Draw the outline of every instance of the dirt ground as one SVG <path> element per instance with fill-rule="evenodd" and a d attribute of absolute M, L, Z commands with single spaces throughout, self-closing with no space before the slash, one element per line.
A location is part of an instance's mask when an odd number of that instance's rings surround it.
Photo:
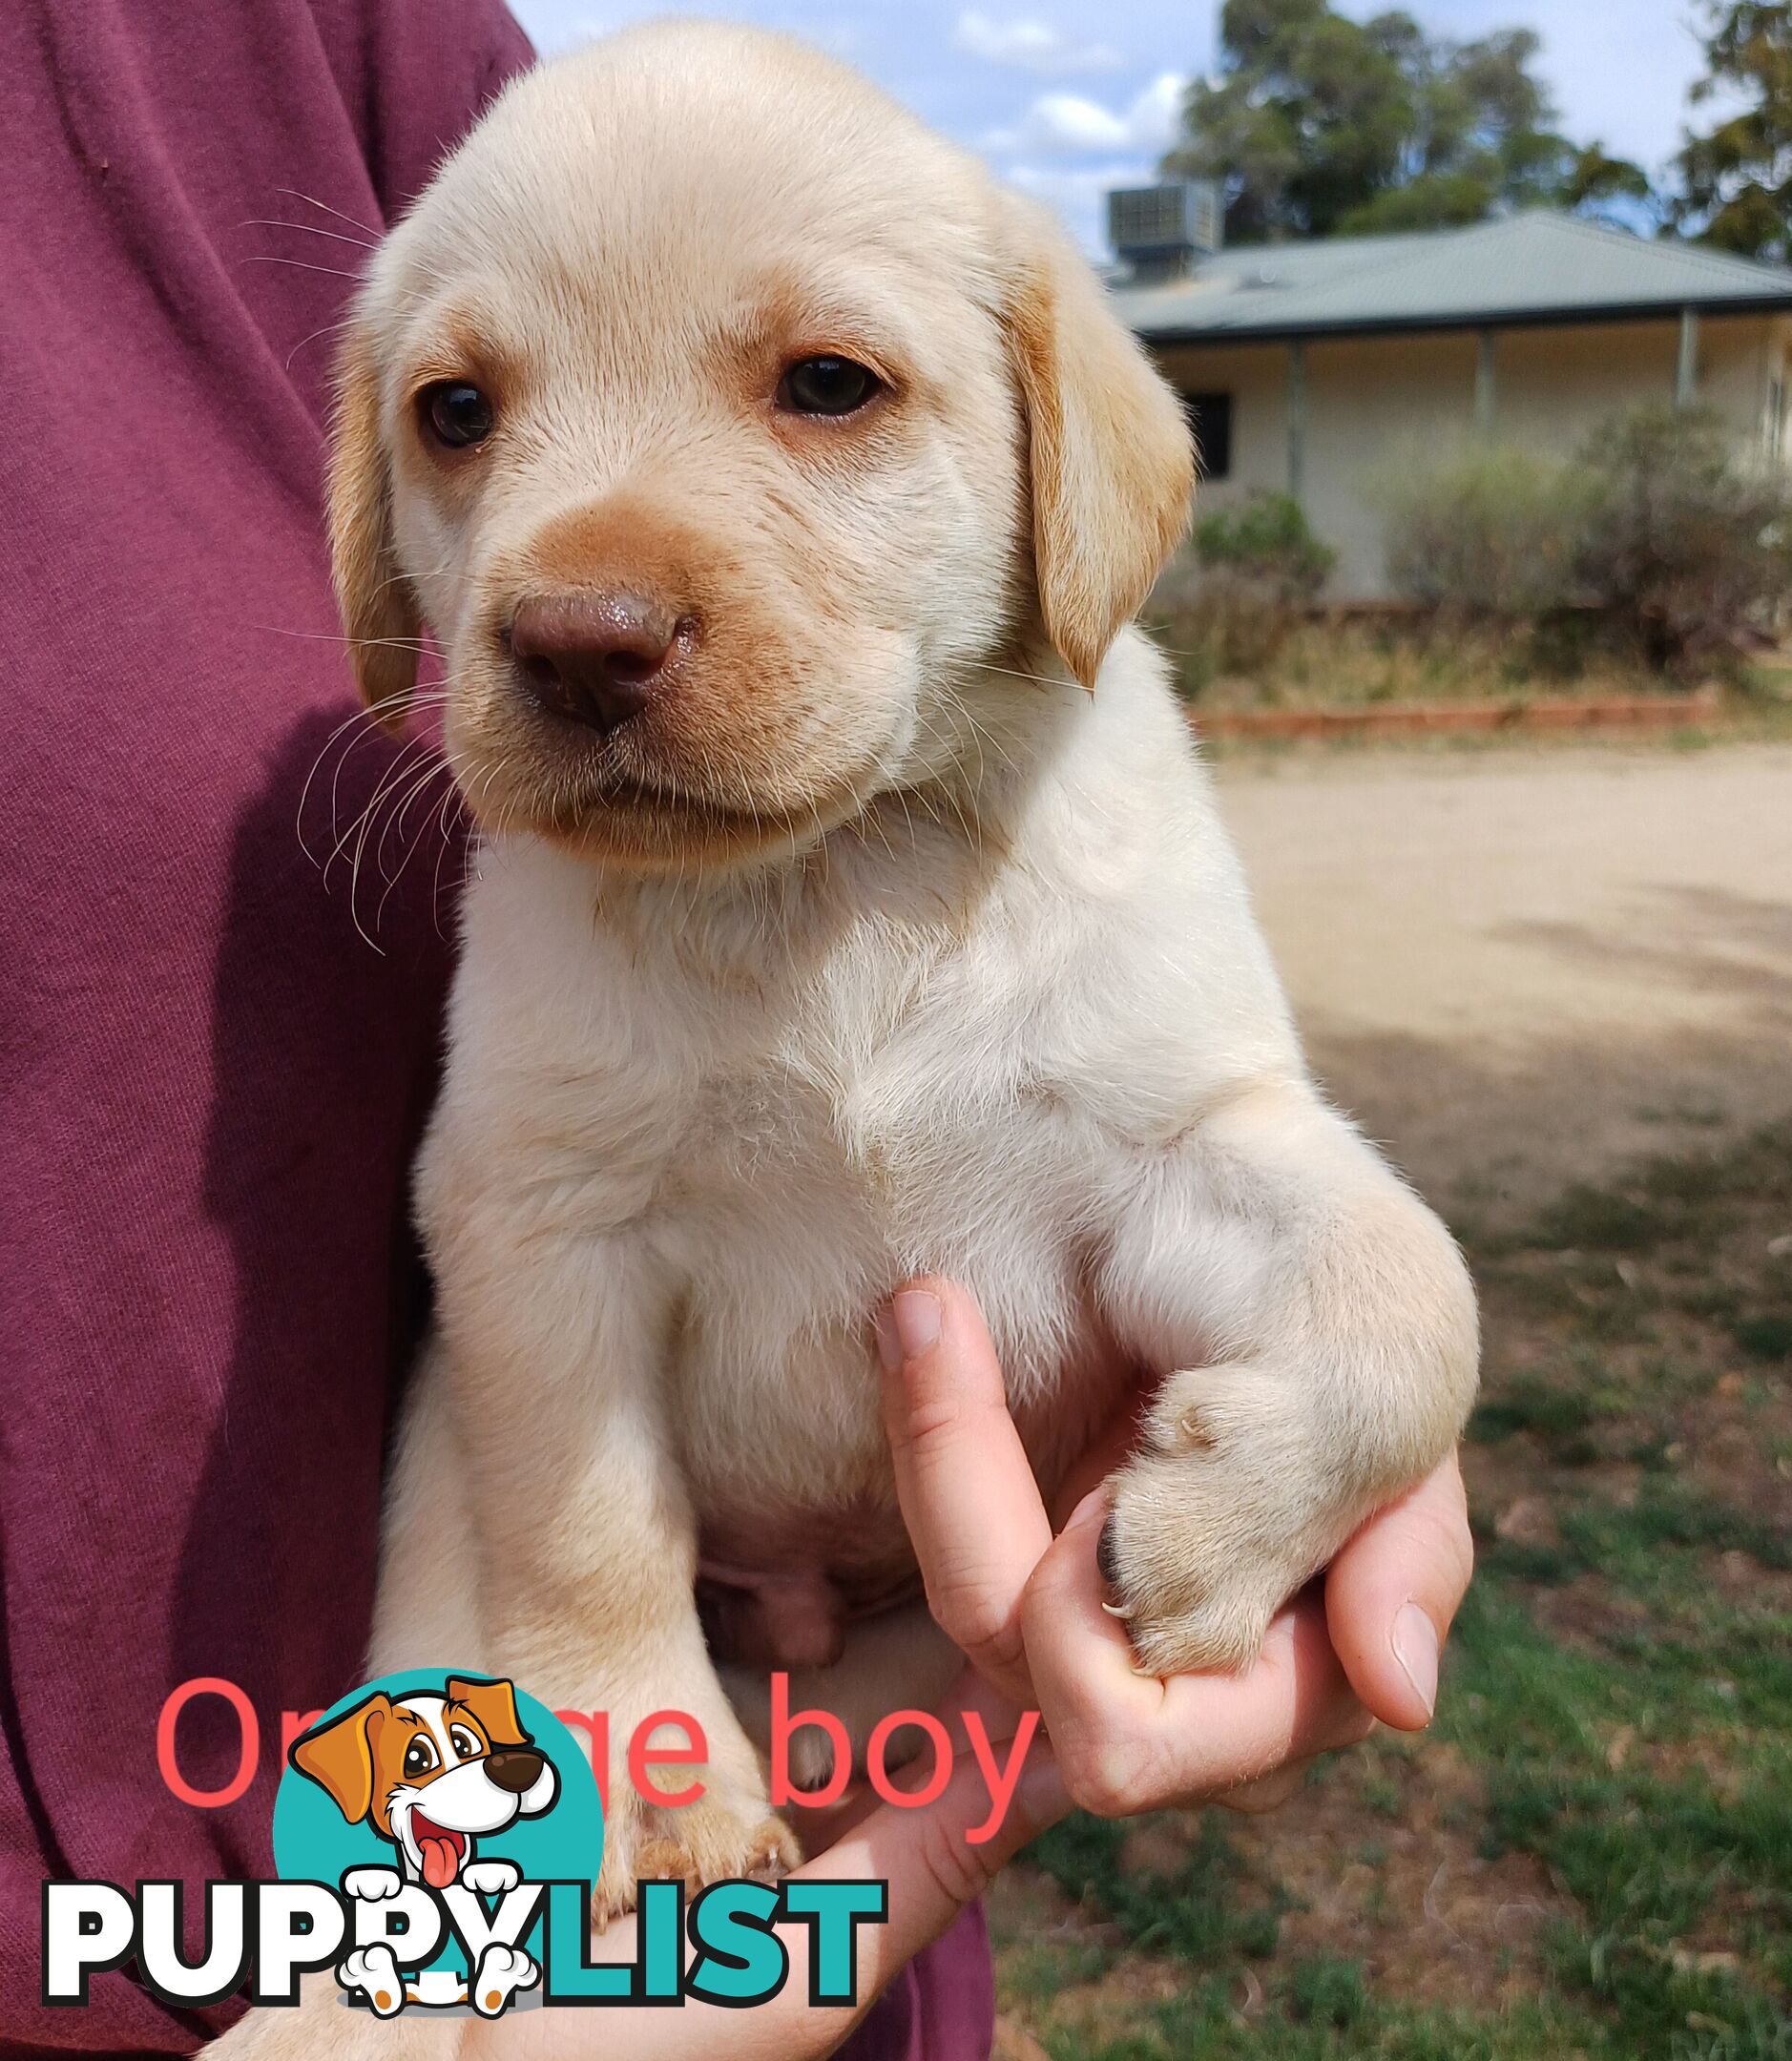
<path fill-rule="evenodd" d="M 1780 1115 L 1792 1104 L 1792 748 L 1743 744 L 1686 752 L 1649 748 L 1360 754 L 1223 759 L 1217 769 L 1222 808 L 1244 855 L 1261 919 L 1279 956 L 1317 1069 L 1330 1088 L 1448 1214 L 1500 1218 L 1640 1154 L 1674 1152 Z"/>

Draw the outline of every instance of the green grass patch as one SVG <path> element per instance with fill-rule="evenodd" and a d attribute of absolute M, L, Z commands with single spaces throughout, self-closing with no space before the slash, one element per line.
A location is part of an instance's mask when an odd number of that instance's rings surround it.
<path fill-rule="evenodd" d="M 1029 1850 L 1029 1859 L 1085 1908 L 1115 1926 L 1133 1951 L 1168 1956 L 1195 1967 L 1225 1967 L 1238 1956 L 1261 1957 L 1273 1952 L 1288 1898 L 1279 1889 L 1256 1893 L 1242 1872 L 1239 1855 L 1212 1813 L 1202 1817 L 1167 1872 L 1139 1866 L 1125 1851 L 1136 1829 L 1148 1828 L 1154 1821 L 1112 1822 L 1078 1814 L 1042 1836 Z"/>
<path fill-rule="evenodd" d="M 1148 1830 L 1074 1819 L 1034 1845 L 1032 1857 L 1094 1924 L 1060 1943 L 1025 1933 L 1001 1952 L 1004 1995 L 1057 2061 L 1792 2061 L 1792 1560 L 1785 1484 L 1792 1476 L 1792 1420 L 1782 1368 L 1792 1359 L 1792 1256 L 1768 1250 L 1792 1221 L 1792 1123 L 1731 1146 L 1644 1163 L 1612 1184 L 1572 1188 L 1524 1230 L 1464 1239 L 1484 1284 L 1489 1363 L 1468 1452 L 1481 1565 L 1453 1634 L 1432 1742 L 1377 1741 L 1336 1762 L 1321 1784 L 1340 1863 L 1314 1862 L 1311 1841 L 1248 1834 L 1216 1812 Z M 1407 1927 L 1432 1922 L 1410 1865 L 1416 1836 L 1427 1880 L 1449 1860 L 1455 1884 L 1481 1863 L 1548 1886 L 1530 1922 L 1475 1934 L 1478 1962 L 1427 1967 L 1426 1997 L 1443 1973 L 1446 2004 L 1401 1992 L 1412 1962 Z M 1493 1518 L 1518 1499 L 1541 1501 L 1547 1521 L 1519 1540 L 1497 1537 Z M 1322 1899 L 1351 1879 L 1350 1909 L 1333 1923 Z"/>

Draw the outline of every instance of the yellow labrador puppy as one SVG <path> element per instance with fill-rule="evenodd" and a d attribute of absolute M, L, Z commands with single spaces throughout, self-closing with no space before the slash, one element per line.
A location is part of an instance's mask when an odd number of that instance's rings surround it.
<path fill-rule="evenodd" d="M 613 1739 L 665 1709 L 698 1718 L 709 1743 L 700 1802 L 662 1812 L 614 1785 L 599 1904 L 624 1908 L 642 1860 L 707 1881 L 788 1859 L 754 1743 L 768 1666 L 794 1667 L 793 1700 L 833 1707 L 856 1728 L 944 1687 L 954 1656 L 927 1622 L 880 1429 L 873 1315 L 906 1274 L 939 1269 L 979 1297 L 1009 1373 L 1013 1409 L 1048 1492 L 1115 1402 L 1114 1368 L 1129 1358 L 1156 1376 L 1137 1454 L 1115 1478 L 1103 1561 L 1142 1665 L 1157 1673 L 1242 1666 L 1276 1610 L 1378 1505 L 1426 1473 L 1454 1440 L 1475 1383 L 1476 1323 L 1466 1274 L 1444 1228 L 1315 1089 L 1161 659 L 1129 622 L 1186 522 L 1192 463 L 1180 411 L 1057 228 L 845 69 L 786 39 L 682 22 L 628 31 L 513 84 L 377 255 L 347 336 L 330 505 L 341 596 L 368 697 L 401 719 L 424 627 L 447 656 L 446 750 L 484 836 L 468 899 L 446 1081 L 420 1172 L 421 1216 L 440 1289 L 438 1334 L 411 1396 L 389 1507 L 374 1668 L 444 1660 L 510 1676 L 559 1707 L 610 1712 Z"/>

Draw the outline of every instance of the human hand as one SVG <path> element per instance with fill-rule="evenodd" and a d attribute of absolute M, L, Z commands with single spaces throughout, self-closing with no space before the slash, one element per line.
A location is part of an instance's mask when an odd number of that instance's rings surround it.
<path fill-rule="evenodd" d="M 991 1837 L 972 1843 L 990 1815 L 988 1787 L 965 1755 L 945 1792 L 925 1809 L 880 1803 L 798 1871 L 796 1879 L 887 1881 L 889 1923 L 861 1929 L 859 2007 L 818 2010 L 807 2005 L 806 1929 L 784 1929 L 792 1973 L 777 1999 L 747 2012 L 703 2007 L 604 2012 L 605 2030 L 644 2061 L 817 2061 L 835 2051 L 890 1978 L 962 1912 L 1025 1843 L 1076 1804 L 1109 1817 L 1205 1801 L 1265 1809 L 1291 1793 L 1311 1758 L 1364 1738 L 1376 1719 L 1411 1731 L 1428 1722 L 1436 1693 L 1437 1655 L 1469 1576 L 1471 1547 L 1460 1477 L 1453 1461 L 1362 1529 L 1325 1575 L 1277 1617 L 1257 1664 L 1241 1676 L 1140 1677 L 1122 1626 L 1105 1611 L 1095 1551 L 1106 1510 L 1099 1489 L 1085 1497 L 1055 1536 L 1011 1417 L 994 1351 L 975 1304 L 951 1283 L 928 1280 L 905 1290 L 886 1385 L 886 1417 L 904 1510 L 937 1617 L 973 1663 L 944 1719 L 963 1746 L 962 1711 L 974 1707 L 1002 1753 L 1029 1710 L 1041 1710 L 1047 1738 L 1035 1737 L 1011 1806 Z M 498 2054 L 536 2061 L 587 2061 L 596 2046 L 583 2013 L 531 2012 L 467 2030 L 462 2061 Z M 634 1920 L 623 1919 L 592 1943 L 593 1958 L 631 1960 L 636 1950 Z M 1091 1455 L 1096 1477 L 1118 1456 L 1117 1445 Z"/>
<path fill-rule="evenodd" d="M 1108 1818 L 1211 1800 L 1252 1810 L 1283 1801 L 1312 1758 L 1364 1738 L 1378 1719 L 1402 1730 L 1422 1729 L 1433 1714 L 1439 1652 L 1470 1574 L 1472 1551 L 1462 1482 L 1454 1459 L 1370 1521 L 1347 1543 L 1320 1584 L 1309 1585 L 1273 1622 L 1258 1661 L 1242 1675 L 1150 1678 L 1140 1675 L 1123 1626 L 1107 1611 L 1097 1551 L 1107 1503 L 1099 1487 L 1083 1498 L 1056 1536 L 1011 1416 L 994 1350 L 975 1303 L 950 1282 L 926 1279 L 900 1291 L 880 1331 L 886 1363 L 886 1415 L 903 1509 L 937 1620 L 1001 1696 L 1039 1712 L 1066 1800 Z M 1033 1783 L 1033 1808 L 1048 1808 L 1044 1777 Z M 1096 1457 L 1101 1474 L 1119 1453 L 1110 1448 Z"/>

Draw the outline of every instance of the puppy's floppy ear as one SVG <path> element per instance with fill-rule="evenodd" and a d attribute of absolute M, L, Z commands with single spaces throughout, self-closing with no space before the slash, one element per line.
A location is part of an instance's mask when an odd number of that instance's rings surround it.
<path fill-rule="evenodd" d="M 367 1818 L 372 1803 L 374 1782 L 373 1749 L 379 1731 L 393 1709 L 389 1697 L 385 1693 L 378 1693 L 331 1721 L 305 1734 L 294 1742 L 289 1755 L 291 1764 L 328 1792 L 348 1823 L 358 1823 Z"/>
<path fill-rule="evenodd" d="M 328 474 L 328 521 L 336 592 L 362 696 L 388 729 L 401 725 L 415 682 L 421 621 L 415 594 L 398 566 L 392 539 L 390 470 L 382 431 L 381 393 L 374 344 L 365 319 L 357 316 L 346 332 L 337 367 L 337 401 Z"/>
<path fill-rule="evenodd" d="M 464 1705 L 471 1712 L 494 1747 L 517 1746 L 530 1743 L 530 1736 L 521 1726 L 512 1684 L 508 1680 L 480 1680 L 450 1676 L 446 1686 L 447 1698 Z"/>
<path fill-rule="evenodd" d="M 1115 635 L 1138 608 L 1186 526 L 1195 479 L 1191 437 L 1180 405 L 1111 308 L 1094 275 L 1061 229 L 1025 205 L 1018 270 L 1004 317 L 1027 423 L 1036 578 L 1045 628 L 1053 645 L 1083 685 L 1090 690 Z"/>

